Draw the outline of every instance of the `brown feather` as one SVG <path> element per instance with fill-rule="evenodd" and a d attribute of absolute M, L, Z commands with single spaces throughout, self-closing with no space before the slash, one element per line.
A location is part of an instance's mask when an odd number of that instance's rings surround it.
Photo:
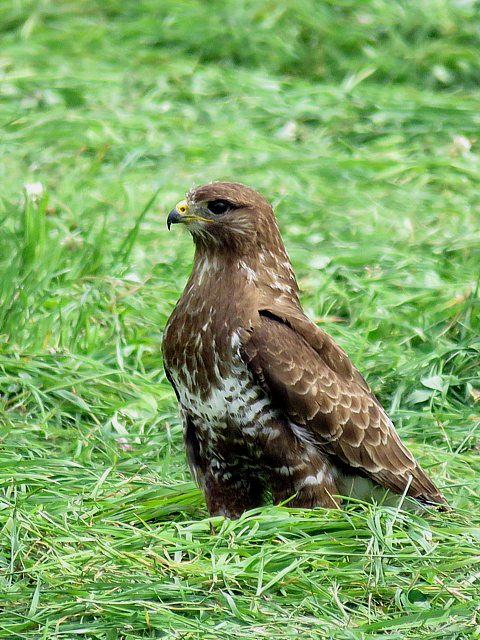
<path fill-rule="evenodd" d="M 196 247 L 193 269 L 183 293 L 166 326 L 163 347 L 165 368 L 180 403 L 185 429 L 185 440 L 190 468 L 205 492 L 209 511 L 235 517 L 248 508 L 262 503 L 269 487 L 276 503 L 296 495 L 290 504 L 298 506 L 339 506 L 344 477 L 362 476 L 399 494 L 405 492 L 423 502 L 443 503 L 444 498 L 401 441 L 387 415 L 360 373 L 333 339 L 304 315 L 298 297 L 298 286 L 270 204 L 254 190 L 238 183 L 209 183 L 187 193 L 188 217 L 175 212 L 174 221 L 185 221 L 194 239 Z M 217 215 L 211 203 L 223 202 L 221 215 Z"/>
<path fill-rule="evenodd" d="M 269 390 L 275 403 L 294 421 L 312 415 L 305 423 L 317 440 L 320 447 L 337 457 L 348 466 L 361 469 L 374 481 L 396 492 L 404 492 L 409 481 L 408 494 L 427 502 L 443 502 L 442 496 L 400 440 L 392 424 L 362 378 L 356 375 L 355 370 L 344 354 L 341 367 L 331 367 L 332 339 L 324 334 L 319 341 L 313 341 L 315 345 L 323 344 L 329 346 L 327 362 L 323 359 L 321 349 L 313 349 L 304 337 L 313 335 L 313 329 L 300 335 L 293 328 L 296 323 L 294 318 L 288 323 L 289 318 L 275 320 L 272 312 L 262 315 L 243 351 L 245 358 Z M 368 411 L 356 412 L 351 410 L 348 398 L 366 396 L 369 402 Z M 330 397 L 332 387 L 337 391 L 338 399 L 332 412 L 326 415 L 323 406 L 325 396 Z M 297 363 L 294 370 L 286 370 L 293 360 Z M 320 372 L 315 378 L 315 388 L 311 381 L 313 372 Z M 379 447 L 377 443 L 384 436 L 385 443 Z M 307 392 L 308 387 L 313 392 L 310 398 Z M 313 412 L 312 399 L 317 409 Z M 310 402 L 306 410 L 307 397 Z M 330 384 L 325 384 L 326 377 Z"/>

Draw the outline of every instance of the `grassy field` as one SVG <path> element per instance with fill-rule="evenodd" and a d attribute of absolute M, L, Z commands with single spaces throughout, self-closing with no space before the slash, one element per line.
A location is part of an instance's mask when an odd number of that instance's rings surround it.
<path fill-rule="evenodd" d="M 480 9 L 477 2 L 438 0 L 244 1 L 156 0 L 3 0 L 0 27 L 0 638 L 62 639 L 208 638 L 462 639 L 480 638 L 480 339 L 479 287 L 480 255 Z M 257 188 L 275 203 L 283 236 L 297 272 L 305 308 L 351 355 L 395 420 L 400 433 L 447 496 L 453 511 L 415 515 L 391 508 L 357 505 L 340 512 L 265 507 L 234 522 L 208 518 L 203 498 L 188 474 L 174 395 L 163 374 L 160 349 L 163 328 L 189 273 L 193 251 L 188 233 L 165 231 L 166 214 L 192 185 L 216 179 L 236 179 Z"/>

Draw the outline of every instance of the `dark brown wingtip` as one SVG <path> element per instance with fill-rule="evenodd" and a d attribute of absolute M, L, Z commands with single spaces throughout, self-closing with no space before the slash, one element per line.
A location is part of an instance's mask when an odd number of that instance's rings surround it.
<path fill-rule="evenodd" d="M 438 512 L 447 512 L 452 511 L 452 507 L 448 503 L 445 497 L 439 492 L 439 493 L 434 496 L 429 496 L 423 499 L 419 498 L 420 501 L 426 506 L 435 508 Z"/>

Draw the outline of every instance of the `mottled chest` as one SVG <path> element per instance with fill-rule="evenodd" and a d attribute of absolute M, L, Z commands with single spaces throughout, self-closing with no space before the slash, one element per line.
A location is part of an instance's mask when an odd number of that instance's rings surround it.
<path fill-rule="evenodd" d="M 259 431 L 267 427 L 268 422 L 276 416 L 276 412 L 272 409 L 269 398 L 261 387 L 254 381 L 248 368 L 239 357 L 233 356 L 227 371 L 222 375 L 211 376 L 207 393 L 201 393 L 195 381 L 196 375 L 186 368 L 171 373 L 178 392 L 181 407 L 195 426 L 198 435 L 206 445 L 213 445 L 220 439 L 225 440 L 243 438 L 255 438 Z M 219 370 L 214 364 L 215 374 Z"/>
<path fill-rule="evenodd" d="M 254 440 L 256 432 L 264 427 L 275 414 L 271 407 L 270 399 L 262 388 L 255 382 L 247 365 L 241 358 L 241 346 L 248 339 L 256 306 L 255 275 L 252 269 L 241 260 L 233 264 L 221 266 L 218 260 L 202 258 L 196 262 L 194 272 L 166 327 L 164 346 L 165 365 L 174 385 L 184 416 L 195 426 L 195 430 L 202 444 L 213 448 L 221 440 L 225 443 L 250 437 Z"/>

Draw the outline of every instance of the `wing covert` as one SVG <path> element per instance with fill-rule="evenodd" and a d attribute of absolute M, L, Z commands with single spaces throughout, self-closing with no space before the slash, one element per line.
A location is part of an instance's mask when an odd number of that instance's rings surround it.
<path fill-rule="evenodd" d="M 281 318 L 268 311 L 260 314 L 260 321 L 251 332 L 248 341 L 243 345 L 242 354 L 258 382 L 267 390 L 276 406 L 281 409 L 290 421 L 307 429 L 323 451 L 337 458 L 344 464 L 370 477 L 376 482 L 398 493 L 402 493 L 409 484 L 408 494 L 428 502 L 440 502 L 444 499 L 401 441 L 392 423 L 364 380 L 344 353 L 328 335 L 305 318 Z"/>

